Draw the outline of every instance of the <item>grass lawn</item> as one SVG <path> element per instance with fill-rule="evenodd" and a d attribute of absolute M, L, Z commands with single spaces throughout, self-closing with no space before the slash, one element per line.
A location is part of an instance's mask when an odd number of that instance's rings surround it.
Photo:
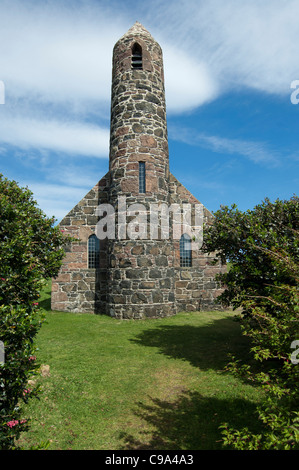
<path fill-rule="evenodd" d="M 156 320 L 119 321 L 106 316 L 52 312 L 49 308 L 49 297 L 50 291 L 49 286 L 42 294 L 40 305 L 47 311 L 47 319 L 37 338 L 39 363 L 50 366 L 50 376 L 38 378 L 42 386 L 42 395 L 27 407 L 27 413 L 32 419 L 30 431 L 22 435 L 21 444 L 25 449 L 44 441 L 49 441 L 49 449 L 69 449 L 118 450 L 122 449 L 179 450 L 222 449 L 221 433 L 218 427 L 224 422 L 237 427 L 247 426 L 251 429 L 256 429 L 257 424 L 254 410 L 261 396 L 261 390 L 244 383 L 225 371 L 228 353 L 244 356 L 247 352 L 247 341 L 241 336 L 239 324 L 233 320 L 233 314 L 228 312 L 181 313 L 173 317 Z"/>

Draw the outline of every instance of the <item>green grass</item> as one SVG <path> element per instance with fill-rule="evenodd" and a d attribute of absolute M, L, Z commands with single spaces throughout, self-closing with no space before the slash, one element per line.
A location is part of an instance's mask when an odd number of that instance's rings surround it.
<path fill-rule="evenodd" d="M 40 305 L 47 311 L 46 320 L 37 338 L 39 362 L 50 366 L 50 376 L 38 378 L 43 390 L 40 399 L 33 402 L 25 410 L 32 419 L 30 431 L 21 436 L 21 445 L 26 449 L 45 441 L 50 442 L 49 449 L 70 449 L 117 450 L 124 449 L 179 450 L 222 449 L 220 426 L 224 421 L 236 427 L 247 426 L 254 429 L 257 425 L 254 411 L 261 395 L 261 391 L 235 378 L 224 370 L 227 362 L 227 353 L 245 356 L 249 347 L 241 335 L 239 326 L 229 312 L 182 313 L 170 318 L 156 320 L 120 321 L 104 316 L 55 312 L 49 311 L 49 287 L 41 294 Z"/>

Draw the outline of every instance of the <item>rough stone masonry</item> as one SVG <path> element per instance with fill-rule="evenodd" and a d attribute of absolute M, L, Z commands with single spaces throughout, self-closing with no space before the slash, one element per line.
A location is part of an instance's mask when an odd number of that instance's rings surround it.
<path fill-rule="evenodd" d="M 210 265 L 210 257 L 202 252 L 199 247 L 191 250 L 192 238 L 184 233 L 177 237 L 173 236 L 173 211 L 169 210 L 165 217 L 169 217 L 169 234 L 168 239 L 161 229 L 150 224 L 152 207 L 176 208 L 191 207 L 202 204 L 169 172 L 169 161 L 163 63 L 162 51 L 160 46 L 140 23 L 136 22 L 133 26 L 114 46 L 112 78 L 109 171 L 64 218 L 60 223 L 60 229 L 78 239 L 69 246 L 59 274 L 52 282 L 52 309 L 63 311 L 100 313 L 123 319 L 168 316 L 184 310 L 193 311 L 215 309 L 214 298 L 221 293 L 214 279 L 216 274 L 226 267 Z M 101 214 L 106 216 L 111 207 L 111 213 L 106 222 L 113 221 L 114 236 L 99 239 L 96 234 Z M 213 224 L 213 215 L 203 206 L 203 223 Z M 120 200 L 125 200 L 126 206 L 125 212 L 120 213 Z M 140 228 L 140 216 L 145 224 Z M 98 211 L 101 207 L 108 210 Z"/>

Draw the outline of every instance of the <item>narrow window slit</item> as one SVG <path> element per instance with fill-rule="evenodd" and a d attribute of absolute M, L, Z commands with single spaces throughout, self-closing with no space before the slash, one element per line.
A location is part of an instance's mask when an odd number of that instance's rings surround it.
<path fill-rule="evenodd" d="M 145 193 L 146 191 L 146 177 L 145 162 L 139 162 L 139 193 Z"/>

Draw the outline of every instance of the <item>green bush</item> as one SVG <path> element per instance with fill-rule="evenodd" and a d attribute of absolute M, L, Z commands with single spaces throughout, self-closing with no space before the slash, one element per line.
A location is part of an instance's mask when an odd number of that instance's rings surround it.
<path fill-rule="evenodd" d="M 298 237 L 299 225 L 299 198 L 295 196 L 287 201 L 276 200 L 273 204 L 267 199 L 252 210 L 241 212 L 235 204 L 229 209 L 226 205 L 214 213 L 215 219 L 213 225 L 204 229 L 204 251 L 212 253 L 216 252 L 216 261 L 229 262 L 230 270 L 218 276 L 220 282 L 226 287 L 219 300 L 225 306 L 231 305 L 236 308 L 241 306 L 245 309 L 243 302 L 251 297 L 267 298 L 271 294 L 273 285 L 296 285 L 294 277 L 289 275 L 289 270 L 281 264 L 274 262 L 273 256 L 269 256 L 268 253 L 275 253 L 279 256 L 288 256 L 297 266 L 299 262 L 299 241 Z M 267 308 L 274 314 L 277 309 L 275 303 L 270 303 Z"/>
<path fill-rule="evenodd" d="M 224 207 L 216 213 L 215 224 L 206 230 L 204 251 L 217 252 L 214 259 L 229 260 L 231 269 L 226 273 L 219 275 L 218 279 L 225 289 L 219 299 L 225 306 L 230 304 L 234 307 L 241 307 L 242 311 L 239 317 L 244 335 L 249 336 L 251 343 L 251 352 L 256 365 L 242 364 L 234 357 L 228 367 L 232 371 L 262 385 L 266 392 L 264 401 L 258 409 L 258 417 L 264 425 L 264 433 L 257 435 L 246 429 L 234 430 L 223 424 L 224 443 L 238 449 L 299 449 L 299 415 L 297 409 L 299 399 L 298 390 L 298 365 L 290 360 L 292 353 L 291 345 L 294 340 L 299 340 L 298 317 L 299 239 L 299 197 L 294 197 L 287 201 L 278 200 L 273 203 L 266 200 L 252 211 L 242 212 L 234 206 L 230 209 Z M 257 364 L 262 367 L 262 371 L 256 369 Z"/>
<path fill-rule="evenodd" d="M 64 254 L 63 246 L 69 240 L 62 235 L 58 227 L 54 227 L 54 218 L 50 219 L 38 208 L 31 192 L 26 188 L 20 188 L 15 181 L 10 181 L 0 174 L 0 332 L 0 340 L 4 344 L 5 360 L 0 366 L 0 449 L 11 449 L 16 448 L 16 441 L 21 431 L 28 429 L 28 419 L 23 416 L 23 406 L 31 398 L 38 395 L 38 389 L 29 386 L 28 382 L 37 371 L 35 356 L 34 338 L 42 323 L 42 318 L 38 306 L 39 291 L 46 279 L 54 276 L 58 273 Z"/>
<path fill-rule="evenodd" d="M 38 368 L 35 353 L 34 338 L 40 327 L 42 322 L 42 318 L 38 313 L 37 309 L 29 313 L 26 308 L 18 306 L 14 308 L 7 306 L 0 306 L 0 327 L 1 337 L 5 347 L 5 362 L 0 367 L 1 380 L 0 397 L 0 420 L 1 424 L 0 433 L 0 449 L 14 449 L 15 441 L 19 436 L 21 432 L 28 429 L 28 420 L 22 417 L 22 404 L 26 404 L 28 400 L 38 395 L 38 388 L 31 385 L 29 379 L 32 379 L 37 372 Z"/>
<path fill-rule="evenodd" d="M 263 433 L 256 435 L 247 429 L 237 430 L 229 429 L 226 424 L 223 427 L 224 443 L 241 450 L 247 449 L 260 450 L 284 450 L 299 449 L 299 415 L 298 408 L 299 396 L 298 392 L 299 374 L 297 361 L 291 360 L 292 352 L 291 345 L 295 337 L 299 340 L 298 323 L 299 299 L 297 287 L 285 285 L 273 286 L 272 294 L 265 299 L 251 300 L 243 303 L 247 312 L 250 311 L 250 315 L 241 315 L 241 326 L 244 334 L 251 339 L 251 351 L 254 355 L 254 359 L 263 365 L 263 372 L 253 372 L 253 368 L 243 364 L 234 358 L 227 368 L 252 382 L 260 383 L 265 391 L 265 399 L 258 408 L 258 418 L 262 421 L 264 429 Z M 289 267 L 289 277 L 295 276 L 298 283 L 298 277 L 294 272 L 293 265 L 288 258 L 279 257 L 279 263 Z M 274 303 L 276 308 L 276 316 L 270 315 L 268 305 Z M 277 262 L 276 254 L 273 254 L 273 263 Z"/>

